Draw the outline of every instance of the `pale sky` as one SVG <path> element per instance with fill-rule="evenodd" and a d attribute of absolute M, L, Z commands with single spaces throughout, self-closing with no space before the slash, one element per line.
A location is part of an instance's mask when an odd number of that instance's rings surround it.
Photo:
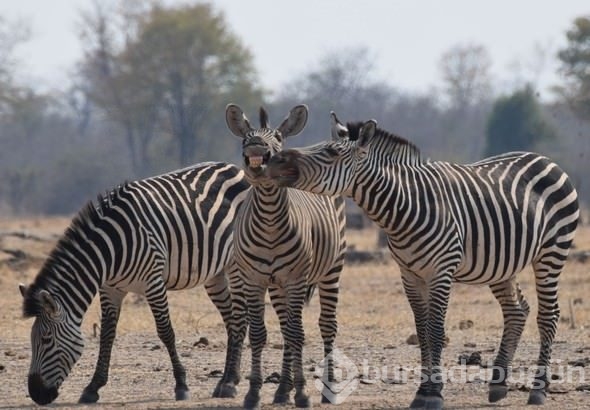
<path fill-rule="evenodd" d="M 438 63 L 441 55 L 456 44 L 477 44 L 487 47 L 493 63 L 491 69 L 497 84 L 509 89 L 520 78 L 529 79 L 538 78 L 542 97 L 548 95 L 548 88 L 558 82 L 556 51 L 565 44 L 565 31 L 570 28 L 575 17 L 590 15 L 590 0 L 404 0 L 211 0 L 214 6 L 225 13 L 230 27 L 253 53 L 262 84 L 269 90 L 276 90 L 294 77 L 316 66 L 326 53 L 366 46 L 374 58 L 377 76 L 395 87 L 411 92 L 426 92 L 434 86 L 440 86 Z M 31 41 L 20 48 L 19 55 L 23 63 L 21 76 L 43 88 L 61 87 L 67 82 L 75 61 L 80 58 L 80 47 L 76 29 L 79 11 L 91 7 L 91 0 L 0 0 L 0 15 L 12 21 L 18 18 L 29 20 L 33 33 Z M 188 2 L 177 0 L 166 0 L 168 4 Z M 520 65 L 519 75 L 514 69 L 515 63 Z"/>

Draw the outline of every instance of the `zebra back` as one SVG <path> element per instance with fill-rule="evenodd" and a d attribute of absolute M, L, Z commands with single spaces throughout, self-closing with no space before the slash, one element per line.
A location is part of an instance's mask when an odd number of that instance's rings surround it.
<path fill-rule="evenodd" d="M 38 294 L 43 289 L 52 292 L 77 318 L 81 316 L 103 282 L 122 288 L 133 287 L 133 282 L 145 280 L 145 274 L 156 268 L 161 268 L 168 289 L 181 289 L 202 283 L 222 269 L 229 261 L 233 236 L 233 220 L 249 188 L 242 171 L 233 165 L 222 163 L 203 163 L 180 170 L 123 184 L 99 197 L 97 203 L 88 203 L 75 217 L 48 257 L 26 293 L 23 308 L 25 317 L 36 316 L 40 310 Z"/>

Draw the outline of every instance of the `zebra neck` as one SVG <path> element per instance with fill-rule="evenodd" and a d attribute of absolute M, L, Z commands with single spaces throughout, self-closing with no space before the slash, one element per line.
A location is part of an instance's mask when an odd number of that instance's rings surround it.
<path fill-rule="evenodd" d="M 394 166 L 390 165 L 385 166 L 373 167 L 364 172 L 359 173 L 354 182 L 351 196 L 355 203 L 365 211 L 366 215 L 382 229 L 384 229 L 388 234 L 393 232 L 393 230 L 404 216 L 405 213 L 408 208 L 408 193 L 404 184 L 399 183 L 399 169 L 405 166 L 398 164 Z"/>
<path fill-rule="evenodd" d="M 35 284 L 41 289 L 46 289 L 60 301 L 64 310 L 75 322 L 81 322 L 83 316 L 99 289 L 106 280 L 107 272 L 113 261 L 108 242 L 99 232 L 94 222 L 90 222 L 90 217 L 83 214 L 75 218 L 71 224 L 50 254 L 35 280 Z"/>
<path fill-rule="evenodd" d="M 44 289 L 51 293 L 60 303 L 65 313 L 76 323 L 80 324 L 86 311 L 97 293 L 104 279 L 95 269 L 80 264 L 80 260 L 69 255 L 70 257 L 63 255 L 57 259 L 55 255 L 52 255 L 34 282 L 40 289 Z"/>
<path fill-rule="evenodd" d="M 285 219 L 289 217 L 289 203 L 288 188 L 279 188 L 275 186 L 253 187 L 250 192 L 252 217 L 263 222 L 271 230 L 273 226 L 281 224 Z"/>

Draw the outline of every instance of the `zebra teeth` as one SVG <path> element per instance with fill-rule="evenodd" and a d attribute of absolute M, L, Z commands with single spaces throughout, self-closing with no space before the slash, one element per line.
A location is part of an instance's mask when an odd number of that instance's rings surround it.
<path fill-rule="evenodd" d="M 252 156 L 248 158 L 249 166 L 253 168 L 258 168 L 262 165 L 263 161 L 263 157 L 261 156 Z"/>

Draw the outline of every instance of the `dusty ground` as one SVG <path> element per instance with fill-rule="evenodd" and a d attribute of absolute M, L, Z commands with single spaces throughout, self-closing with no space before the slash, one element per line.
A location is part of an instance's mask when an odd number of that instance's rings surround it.
<path fill-rule="evenodd" d="M 242 381 L 237 398 L 228 400 L 211 399 L 210 395 L 218 379 L 210 374 L 223 368 L 225 337 L 221 320 L 202 288 L 169 294 L 180 355 L 187 369 L 191 398 L 188 402 L 174 402 L 174 384 L 168 357 L 156 335 L 150 312 L 143 299 L 130 294 L 125 302 L 114 349 L 109 383 L 101 391 L 100 408 L 156 409 L 179 408 L 240 408 L 247 386 L 246 376 L 249 368 L 249 349 L 245 350 L 242 365 Z M 356 390 L 337 408 L 407 408 L 414 394 L 417 382 L 412 369 L 418 365 L 420 351 L 406 341 L 414 331 L 412 314 L 402 290 L 398 271 L 393 262 L 347 266 L 343 275 L 339 314 L 340 330 L 336 346 L 351 361 L 341 360 L 343 380 L 358 371 Z M 478 366 L 464 368 L 456 367 L 459 355 L 480 352 L 483 363 L 492 360 L 500 339 L 502 324 L 501 311 L 488 289 L 456 285 L 454 289 L 447 318 L 448 347 L 444 351 L 444 365 L 454 378 L 444 389 L 447 408 L 524 408 L 527 399 L 526 386 L 531 377 L 519 380 L 519 374 L 528 372 L 537 357 L 538 335 L 533 314 L 529 319 L 514 363 L 513 388 L 507 399 L 494 406 L 487 404 L 486 370 Z M 26 389 L 26 377 L 30 359 L 29 333 L 32 321 L 21 319 L 21 297 L 17 288 L 19 282 L 30 282 L 56 239 L 70 221 L 65 218 L 0 221 L 0 262 L 0 409 L 34 407 Z M 584 380 L 584 369 L 590 369 L 590 258 L 585 262 L 571 260 L 562 276 L 560 298 L 562 316 L 555 344 L 553 373 L 562 378 L 553 382 L 546 407 L 563 408 L 590 408 L 590 392 L 575 390 L 590 381 L 590 373 Z M 53 408 L 86 408 L 75 403 L 92 374 L 98 349 L 98 339 L 94 334 L 93 325 L 99 323 L 99 308 L 95 301 L 86 314 L 83 329 L 86 340 L 85 352 L 62 387 Z M 314 369 L 322 357 L 321 339 L 316 323 L 319 310 L 317 296 L 305 312 L 306 343 L 304 352 L 309 392 L 316 408 L 336 408 L 319 404 L 320 396 L 314 385 Z M 266 376 L 280 369 L 280 333 L 274 312 L 267 314 L 269 343 L 264 353 L 264 369 Z M 369 229 L 362 232 L 351 232 L 349 239 L 359 249 L 371 249 L 376 241 L 376 231 Z M 537 305 L 531 271 L 524 271 L 519 278 L 534 313 Z M 590 251 L 590 227 L 580 228 L 576 241 L 576 252 Z M 263 408 L 269 408 L 276 384 L 268 383 L 263 386 Z M 205 348 L 193 345 L 203 335 L 211 342 Z M 571 326 L 570 301 L 575 315 L 575 327 Z M 33 237 L 22 238 L 8 233 L 27 233 Z"/>

